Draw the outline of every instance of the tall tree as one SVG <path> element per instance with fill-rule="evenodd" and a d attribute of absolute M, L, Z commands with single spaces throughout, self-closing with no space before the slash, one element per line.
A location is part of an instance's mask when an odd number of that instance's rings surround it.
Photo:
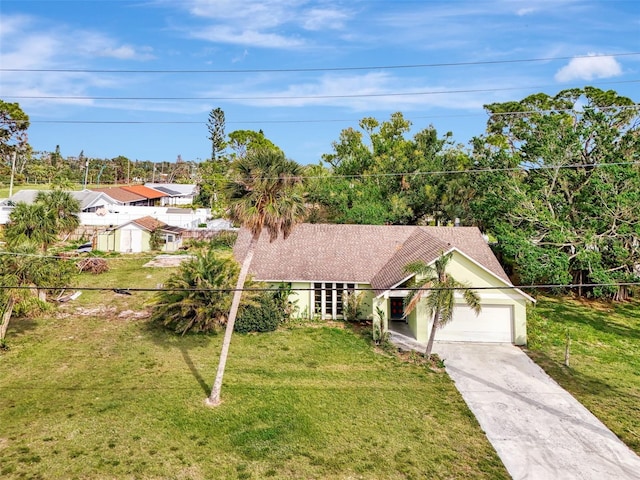
<path fill-rule="evenodd" d="M 275 145 L 272 141 L 267 138 L 262 130 L 257 131 L 249 130 L 238 130 L 231 132 L 228 136 L 229 139 L 228 144 L 233 151 L 232 158 L 244 157 L 252 151 L 257 150 L 273 150 L 282 153 L 279 147 Z"/>
<path fill-rule="evenodd" d="M 640 107 L 628 98 L 592 87 L 560 91 L 557 95 L 534 94 L 521 101 L 486 105 L 490 115 L 486 136 L 475 140 L 477 166 L 494 170 L 507 168 L 511 171 L 488 172 L 475 176 L 476 190 L 481 193 L 471 204 L 476 218 L 498 238 L 498 249 L 523 283 L 578 284 L 601 284 L 601 287 L 578 289 L 575 293 L 624 299 L 627 293 L 623 283 L 640 280 L 637 270 L 640 259 L 640 181 Z"/>
<path fill-rule="evenodd" d="M 281 151 L 272 149 L 253 150 L 243 157 L 239 157 L 231 166 L 231 179 L 227 186 L 227 197 L 230 203 L 229 212 L 230 219 L 251 231 L 251 240 L 239 274 L 225 331 L 218 369 L 211 394 L 206 403 L 210 406 L 219 405 L 223 378 L 231 339 L 242 293 L 257 243 L 263 230 L 267 229 L 271 242 L 281 234 L 286 239 L 294 227 L 303 217 L 305 210 L 305 202 L 299 191 L 303 181 L 301 167 L 294 161 L 287 159 Z"/>
<path fill-rule="evenodd" d="M 412 224 L 429 222 L 445 223 L 459 217 L 471 193 L 464 176 L 439 174 L 435 175 L 428 172 L 463 171 L 471 164 L 469 157 L 459 146 L 452 143 L 450 133 L 440 138 L 433 127 L 425 128 L 409 138 L 411 123 L 398 112 L 391 115 L 389 120 L 382 122 L 370 117 L 363 118 L 359 123 L 359 129 L 347 128 L 341 132 L 339 140 L 332 144 L 333 153 L 323 155 L 323 161 L 330 166 L 332 175 L 327 178 L 318 177 L 310 184 L 310 199 L 314 205 L 322 206 L 330 220 L 337 223 Z"/>
<path fill-rule="evenodd" d="M 209 133 L 209 139 L 211 142 L 212 147 L 211 160 L 215 161 L 226 146 L 225 137 L 225 116 L 224 111 L 220 108 L 216 108 L 211 110 L 209 114 L 207 126 Z"/>
<path fill-rule="evenodd" d="M 422 299 L 426 298 L 427 313 L 432 317 L 432 326 L 425 352 L 427 359 L 431 356 L 435 335 L 437 330 L 452 320 L 455 303 L 455 291 L 461 291 L 467 305 L 478 314 L 481 310 L 479 295 L 467 285 L 458 281 L 449 274 L 446 269 L 452 257 L 452 253 L 440 255 L 431 266 L 422 261 L 412 262 L 405 267 L 405 272 L 414 274 L 411 286 L 416 288 L 408 295 L 405 310 L 405 316 L 411 313 Z"/>
<path fill-rule="evenodd" d="M 21 109 L 18 103 L 10 103 L 0 100 L 0 155 L 4 161 L 9 161 L 9 157 L 11 153 L 24 151 L 28 145 L 27 135 L 27 131 L 30 124 L 28 115 Z"/>

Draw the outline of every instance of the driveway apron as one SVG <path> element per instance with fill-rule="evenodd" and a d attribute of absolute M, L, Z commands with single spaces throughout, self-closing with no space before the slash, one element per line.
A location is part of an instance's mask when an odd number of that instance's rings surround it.
<path fill-rule="evenodd" d="M 603 479 L 640 480 L 640 458 L 623 443 L 588 410 L 553 380 L 523 352 L 512 344 L 436 343 L 434 350 L 444 360 L 446 369 L 511 475 L 515 479 Z"/>

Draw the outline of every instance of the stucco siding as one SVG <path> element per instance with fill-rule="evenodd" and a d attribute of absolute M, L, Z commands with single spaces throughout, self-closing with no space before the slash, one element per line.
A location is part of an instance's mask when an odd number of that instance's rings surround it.
<path fill-rule="evenodd" d="M 313 292 L 310 288 L 312 287 L 312 284 L 305 282 L 291 282 L 292 293 L 289 297 L 289 302 L 294 302 L 297 308 L 295 315 L 294 313 L 295 318 L 301 318 L 308 319 L 312 318 L 311 311 L 312 313 Z M 273 284 L 276 286 L 279 284 Z"/>

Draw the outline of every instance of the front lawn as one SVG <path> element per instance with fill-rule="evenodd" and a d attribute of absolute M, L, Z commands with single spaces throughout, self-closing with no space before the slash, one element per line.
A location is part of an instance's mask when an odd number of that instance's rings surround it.
<path fill-rule="evenodd" d="M 529 355 L 551 375 L 559 384 L 573 395 L 590 410 L 633 450 L 640 455 L 640 301 L 617 304 L 582 302 L 567 298 L 541 298 L 528 316 Z M 564 358 L 567 332 L 570 339 L 570 368 L 564 367 Z"/>
<path fill-rule="evenodd" d="M 143 309 L 148 296 L 135 292 L 130 297 L 109 291 L 83 294 L 74 305 L 65 306 L 59 315 L 33 320 L 15 320 L 10 327 L 7 338 L 11 349 L 0 354 L 0 478 L 138 478 L 142 479 L 269 478 L 364 478 L 409 479 L 509 478 L 502 464 L 448 376 L 375 352 L 367 340 L 347 329 L 323 325 L 304 325 L 258 335 L 235 335 L 223 388 L 223 405 L 213 410 L 202 406 L 214 377 L 222 336 L 189 335 L 182 337 L 156 330 L 135 314 Z M 139 260 L 133 260 L 127 281 L 137 278 L 140 284 L 160 284 L 165 273 L 140 268 Z M 83 285 L 93 282 L 120 287 L 125 281 L 122 271 L 104 277 L 82 278 Z"/>

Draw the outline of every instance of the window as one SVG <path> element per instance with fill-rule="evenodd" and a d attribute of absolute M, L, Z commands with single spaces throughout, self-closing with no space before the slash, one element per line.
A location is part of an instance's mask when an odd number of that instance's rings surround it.
<path fill-rule="evenodd" d="M 341 283 L 319 282 L 313 284 L 313 305 L 314 309 L 313 314 L 318 315 L 325 319 L 340 318 L 343 314 L 343 296 L 345 292 L 354 292 L 357 284 L 349 283 Z"/>

